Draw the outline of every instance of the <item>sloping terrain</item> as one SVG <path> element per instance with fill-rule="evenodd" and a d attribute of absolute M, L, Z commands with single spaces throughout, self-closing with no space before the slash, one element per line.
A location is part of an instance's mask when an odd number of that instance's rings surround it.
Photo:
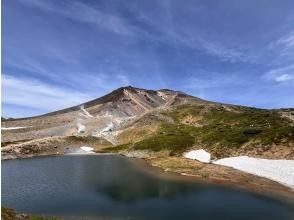
<path fill-rule="evenodd" d="M 2 152 L 11 152 L 11 149 L 16 149 L 24 145 L 24 143 L 30 143 L 34 142 L 33 149 L 43 138 L 64 137 L 71 136 L 94 137 L 105 139 L 107 143 L 114 145 L 120 144 L 121 140 L 117 135 L 125 129 L 132 126 L 151 112 L 167 109 L 171 106 L 182 103 L 195 102 L 204 103 L 205 101 L 187 95 L 179 92 L 168 90 L 161 90 L 157 91 L 141 89 L 130 87 L 122 87 L 100 98 L 69 108 L 35 117 L 6 120 L 2 120 Z M 149 126 L 144 127 L 149 131 Z"/>
<path fill-rule="evenodd" d="M 137 89 L 130 87 L 124 87 L 116 90 L 107 95 L 92 101 L 81 104 L 81 105 L 58 111 L 35 117 L 2 121 L 2 128 L 18 127 L 21 129 L 3 130 L 2 141 L 4 144 L 8 142 L 54 136 L 79 135 L 102 135 L 110 130 L 112 131 L 125 126 L 137 119 L 144 114 L 158 108 L 165 108 L 175 102 L 182 101 L 190 97 L 181 93 L 168 90 L 156 91 Z M 183 96 L 179 101 L 176 97 L 181 95 Z"/>
<path fill-rule="evenodd" d="M 122 145 L 115 148 L 105 149 L 108 151 L 137 151 L 168 152 L 169 156 L 181 155 L 187 150 L 202 148 L 211 153 L 214 159 L 233 156 L 245 155 L 276 159 L 294 159 L 294 126 L 293 119 L 284 115 L 294 115 L 293 110 L 267 110 L 237 106 L 232 106 L 220 104 L 206 103 L 194 103 L 192 104 L 181 104 L 165 110 L 157 114 L 153 113 L 148 115 L 148 119 L 154 123 L 150 122 L 150 127 L 155 124 L 157 128 L 152 134 L 142 133 L 142 137 L 138 136 L 138 131 L 147 129 L 139 123 L 147 119 L 141 118 L 137 124 L 137 128 L 127 129 L 122 134 L 124 137 L 136 134 L 136 139 L 131 141 L 127 141 Z M 158 115 L 163 115 L 171 120 L 164 120 Z"/>
<path fill-rule="evenodd" d="M 42 139 L 53 138 L 64 141 L 64 137 L 72 136 L 97 138 L 99 145 L 96 150 L 106 152 L 136 153 L 149 155 L 158 154 L 177 156 L 188 150 L 202 148 L 210 152 L 214 158 L 219 158 L 230 156 L 247 155 L 278 159 L 294 159 L 294 109 L 267 110 L 210 102 L 179 92 L 165 89 L 156 91 L 129 87 L 122 87 L 100 98 L 69 108 L 35 117 L 2 121 L 2 145 L 2 152 L 14 153 L 12 149 L 18 149 L 29 143 L 32 147 L 44 145 Z M 85 138 L 85 145 L 89 139 Z M 39 148 L 38 152 L 43 150 Z"/>

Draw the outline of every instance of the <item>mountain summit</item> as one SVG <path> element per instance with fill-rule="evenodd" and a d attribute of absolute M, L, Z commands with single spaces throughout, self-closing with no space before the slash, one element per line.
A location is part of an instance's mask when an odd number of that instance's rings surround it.
<path fill-rule="evenodd" d="M 125 87 L 121 87 L 113 91 L 112 92 L 94 100 L 69 108 L 47 114 L 45 115 L 54 115 L 79 110 L 81 106 L 82 106 L 90 112 L 94 114 L 102 114 L 107 111 L 113 111 L 114 109 L 118 109 L 125 114 L 130 116 L 139 115 L 148 111 L 161 107 L 166 107 L 177 104 L 185 102 L 194 101 L 205 101 L 194 97 L 190 96 L 184 93 L 167 89 L 153 90 L 149 90 L 140 88 L 136 88 L 131 86 L 127 86 Z"/>
<path fill-rule="evenodd" d="M 131 151 L 135 150 L 162 151 L 172 154 L 181 154 L 188 149 L 198 146 L 208 149 L 215 157 L 233 155 L 241 153 L 270 157 L 274 154 L 276 158 L 289 158 L 294 157 L 294 109 L 267 110 L 248 107 L 224 104 L 206 101 L 181 92 L 166 89 L 150 90 L 128 86 L 119 88 L 106 95 L 91 101 L 72 107 L 35 117 L 3 121 L 1 126 L 5 128 L 2 137 L 2 144 L 16 143 L 39 138 L 63 137 L 98 138 L 105 141 L 110 145 L 120 147 L 112 149 Z"/>
<path fill-rule="evenodd" d="M 144 115 L 156 111 L 158 112 L 172 108 L 172 107 L 186 103 L 208 103 L 208 102 L 181 92 L 167 89 L 154 90 L 150 90 L 129 86 L 125 86 L 117 89 L 99 98 L 68 108 L 56 111 L 43 115 L 34 117 L 10 120 L 4 121 L 2 126 L 7 127 L 24 127 L 24 133 L 18 136 L 18 140 L 38 138 L 51 136 L 74 135 L 94 135 L 98 133 L 102 130 L 111 127 L 111 130 L 117 130 L 138 119 Z M 12 140 L 9 137 L 3 136 L 8 141 Z"/>

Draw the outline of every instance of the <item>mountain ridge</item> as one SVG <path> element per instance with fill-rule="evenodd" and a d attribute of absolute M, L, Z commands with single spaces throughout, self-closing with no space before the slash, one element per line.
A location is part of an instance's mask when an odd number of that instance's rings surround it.
<path fill-rule="evenodd" d="M 102 139 L 114 146 L 121 146 L 117 148 L 109 149 L 111 151 L 115 150 L 120 152 L 135 151 L 168 152 L 172 154 L 180 154 L 189 149 L 197 147 L 207 148 L 216 157 L 227 155 L 238 155 L 242 152 L 249 154 L 259 154 L 266 157 L 287 158 L 294 158 L 294 109 L 282 109 L 269 110 L 243 106 L 211 102 L 177 91 L 167 89 L 153 90 L 142 89 L 128 86 L 119 88 L 99 98 L 71 107 L 36 117 L 2 121 L 2 127 L 18 129 L 2 130 L 2 144 L 6 145 L 31 140 L 54 137 L 66 137 L 73 136 L 81 138 L 94 137 Z"/>
<path fill-rule="evenodd" d="M 277 108 L 269 109 L 259 108 L 251 106 L 240 105 L 231 103 L 230 104 L 213 101 L 206 100 L 186 93 L 179 91 L 165 88 L 156 90 L 151 89 L 147 89 L 135 87 L 128 85 L 130 86 L 126 86 L 120 87 L 102 96 L 95 99 L 91 100 L 69 107 L 64 108 L 39 115 L 27 117 L 15 118 L 7 118 L 1 117 L 2 121 L 14 121 L 30 119 L 58 114 L 66 113 L 70 111 L 76 111 L 80 110 L 81 106 L 84 106 L 86 108 L 92 107 L 93 105 L 102 104 L 108 102 L 113 101 L 116 99 L 118 99 L 124 95 L 124 90 L 132 91 L 135 92 L 140 91 L 144 91 L 151 94 L 163 92 L 175 94 L 178 96 L 189 98 L 208 103 L 230 106 L 238 106 L 251 108 L 267 110 L 279 111 L 293 111 L 294 109 L 294 108 Z"/>

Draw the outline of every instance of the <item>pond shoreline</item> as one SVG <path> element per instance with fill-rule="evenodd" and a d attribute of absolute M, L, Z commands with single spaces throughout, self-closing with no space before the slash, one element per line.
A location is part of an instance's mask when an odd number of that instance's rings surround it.
<path fill-rule="evenodd" d="M 286 200 L 263 193 L 257 193 L 250 190 L 237 188 L 227 184 L 217 184 L 207 180 L 200 179 L 194 176 L 190 176 L 180 175 L 177 173 L 169 171 L 164 172 L 161 168 L 154 166 L 150 166 L 150 161 L 137 158 L 131 158 L 116 154 L 90 154 L 82 155 L 78 155 L 50 156 L 35 157 L 26 159 L 16 160 L 15 163 L 11 160 L 6 163 L 4 161 L 4 167 L 8 166 L 9 167 L 13 166 L 18 169 L 19 175 L 14 175 L 16 179 L 6 178 L 6 180 L 13 180 L 14 183 L 20 183 L 17 185 L 24 186 L 22 182 L 27 183 L 25 171 L 33 169 L 33 173 L 29 179 L 37 179 L 36 184 L 41 183 L 39 178 L 43 179 L 48 176 L 49 176 L 50 181 L 46 183 L 50 183 L 51 181 L 54 192 L 62 192 L 64 185 L 69 185 L 67 189 L 71 189 L 71 186 L 67 183 L 74 183 L 72 189 L 75 189 L 77 183 L 82 185 L 81 190 L 82 194 L 80 194 L 81 198 L 86 198 L 90 195 L 94 195 L 89 197 L 96 201 L 95 193 L 103 190 L 102 202 L 106 195 L 110 196 L 110 201 L 114 200 L 113 204 L 117 204 L 118 201 L 124 203 L 129 207 L 128 202 L 129 204 L 131 198 L 136 199 L 132 202 L 138 201 L 140 205 L 140 200 L 135 200 L 144 195 L 151 199 L 147 196 L 153 195 L 157 199 L 167 201 L 163 198 L 171 198 L 168 196 L 173 195 L 172 191 L 179 192 L 185 192 L 187 186 L 195 187 L 199 189 L 199 195 L 201 199 L 199 200 L 198 196 L 194 197 L 196 204 L 207 207 L 206 202 L 211 203 L 211 208 L 219 206 L 217 204 L 223 200 L 228 201 L 232 200 L 228 204 L 237 202 L 239 205 L 243 205 L 248 208 L 253 205 L 245 199 L 244 203 L 238 200 L 234 201 L 232 195 L 245 195 L 245 198 L 252 198 L 257 201 L 266 201 L 270 204 L 276 204 L 276 207 L 283 207 L 291 213 L 294 207 L 294 204 Z M 28 215 L 18 214 L 22 216 L 30 216 L 30 212 L 40 216 L 44 216 L 43 213 L 47 213 L 50 216 L 63 216 L 63 214 L 53 211 L 56 209 L 49 208 L 46 212 L 38 211 L 33 208 L 25 209 L 20 208 L 21 206 L 15 206 L 9 203 L 3 203 L 8 207 L 15 207 L 15 212 L 22 210 L 21 213 L 28 213 Z M 107 183 L 101 180 L 108 180 L 108 178 L 104 179 L 104 177 L 108 172 L 104 172 L 109 169 L 108 165 L 113 166 L 119 169 L 113 168 L 117 173 L 113 182 Z M 39 177 L 38 172 L 34 167 L 40 167 L 41 170 L 46 171 L 40 173 L 47 174 L 46 170 L 49 170 L 48 174 L 54 173 L 52 177 L 49 175 L 44 175 Z M 68 175 L 61 185 L 59 181 L 55 181 L 55 171 L 57 174 L 57 179 L 62 180 L 63 172 L 67 172 Z M 74 170 L 81 171 L 85 179 L 77 180 Z M 93 191 L 94 194 L 83 193 L 83 187 L 85 186 Z M 141 177 L 135 181 L 130 173 L 137 174 L 141 173 Z M 67 169 L 56 169 L 57 167 L 73 167 L 73 170 L 69 169 L 72 171 L 68 173 Z M 183 204 L 190 203 L 181 196 L 177 199 L 182 199 L 182 206 L 187 207 Z M 179 185 L 183 186 L 182 190 L 176 190 L 176 186 Z M 116 185 L 118 179 L 122 180 L 121 186 Z M 29 198 L 34 198 L 34 189 L 30 194 Z M 212 192 L 222 192 L 214 197 Z M 10 184 L 6 181 L 6 189 L 9 189 Z M 114 161 L 122 161 L 121 166 L 116 166 L 119 164 Z M 95 210 L 94 202 L 91 203 L 92 210 Z M 154 194 L 150 193 L 149 189 L 155 189 Z M 66 200 L 60 202 L 60 204 L 68 204 Z M 49 198 L 57 198 L 54 193 Z M 4 173 L 8 174 L 11 169 L 7 169 Z M 92 172 L 97 172 L 97 175 L 92 176 Z M 80 210 L 83 210 L 84 205 L 80 205 Z M 92 179 L 96 185 L 91 186 Z M 108 186 L 113 190 L 110 193 Z M 85 161 L 93 161 L 90 163 L 85 163 Z M 91 163 L 96 160 L 99 163 Z M 50 188 L 44 188 L 46 192 Z M 141 190 L 145 190 L 145 194 L 140 191 Z M 123 179 L 127 176 L 131 178 Z M 133 205 L 130 205 L 130 209 L 132 209 Z M 174 183 L 171 185 L 165 183 Z M 38 189 L 38 186 L 32 188 Z M 45 201 L 48 199 L 45 195 Z M 20 170 L 19 170 L 21 163 L 22 165 Z M 104 169 L 96 169 L 100 167 Z M 95 165 L 90 167 L 90 164 Z M 110 175 L 114 176 L 111 173 L 107 175 Z M 89 179 L 87 177 L 90 173 Z M 55 182 L 57 187 L 55 189 Z M 202 198 L 204 203 L 201 202 Z M 77 181 L 71 181 L 76 179 Z M 14 188 L 18 190 L 18 187 Z M 119 196 L 115 193 L 119 193 Z M 11 197 L 5 197 L 6 199 Z M 176 202 L 177 200 L 171 200 Z M 69 210 L 71 206 L 68 206 Z M 43 204 L 47 203 L 49 200 Z M 78 200 L 74 202 L 75 204 Z M 225 199 L 229 198 L 229 200 Z"/>
<path fill-rule="evenodd" d="M 23 157 L 7 158 L 1 160 L 27 159 L 47 157 L 68 156 L 79 156 L 83 155 L 88 156 L 111 155 L 120 156 L 127 158 L 132 162 L 136 162 L 137 168 L 152 175 L 159 176 L 162 178 L 169 178 L 184 181 L 189 181 L 201 184 L 211 184 L 218 187 L 224 187 L 256 194 L 284 202 L 294 205 L 294 191 L 291 189 L 277 182 L 268 179 L 243 172 L 232 168 L 211 164 L 205 164 L 187 159 L 178 157 L 153 157 L 139 158 L 117 153 L 96 153 L 62 154 L 51 154 L 27 155 Z M 197 169 L 204 170 L 207 166 L 210 168 L 206 176 L 201 173 L 192 173 Z M 218 173 L 221 175 L 215 176 L 210 176 L 211 172 Z M 173 167 L 175 162 L 178 167 Z M 235 175 L 235 179 L 231 178 Z"/>
<path fill-rule="evenodd" d="M 182 173 L 171 171 L 173 170 L 164 169 L 164 167 L 160 167 L 152 165 L 152 163 L 146 162 L 150 165 L 158 169 L 162 172 L 170 172 L 179 175 L 179 178 L 185 177 L 191 181 L 194 181 L 198 183 L 216 185 L 221 187 L 230 188 L 260 195 L 280 200 L 280 201 L 290 203 L 294 206 L 294 194 L 293 190 L 277 182 L 261 177 L 250 174 L 237 170 L 233 168 L 229 168 L 233 170 L 242 175 L 249 176 L 257 182 L 245 181 L 233 181 L 229 178 L 217 178 L 203 177 L 199 177 L 199 175 L 195 175 L 188 173 Z M 228 168 L 219 165 L 216 165 L 222 168 Z M 260 185 L 259 183 L 260 180 Z"/>

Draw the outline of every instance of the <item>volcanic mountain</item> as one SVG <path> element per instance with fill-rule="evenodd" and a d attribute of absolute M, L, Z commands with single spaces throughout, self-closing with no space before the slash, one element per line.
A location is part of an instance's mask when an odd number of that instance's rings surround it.
<path fill-rule="evenodd" d="M 103 130 L 110 126 L 111 131 L 115 131 L 126 126 L 144 115 L 160 109 L 168 109 L 172 106 L 187 103 L 206 103 L 205 101 L 185 94 L 183 93 L 165 89 L 156 91 L 134 88 L 129 86 L 117 89 L 106 95 L 91 101 L 76 106 L 53 112 L 44 115 L 33 117 L 2 121 L 2 127 L 24 127 L 17 131 L 17 137 L 3 136 L 4 142 L 14 140 L 20 141 L 21 140 L 53 136 L 74 135 L 90 135 Z"/>
<path fill-rule="evenodd" d="M 82 143 L 91 138 L 91 143 L 99 139 L 99 149 L 105 147 L 110 151 L 134 151 L 165 152 L 172 155 L 181 154 L 188 149 L 198 146 L 208 149 L 215 157 L 244 154 L 278 158 L 294 158 L 294 109 L 286 109 L 268 110 L 211 102 L 176 91 L 166 89 L 156 90 L 139 89 L 129 86 L 120 88 L 100 98 L 69 108 L 34 117 L 8 120 L 2 121 L 2 152 L 10 152 L 19 151 L 25 143 L 27 153 L 31 151 L 31 147 L 35 149 L 35 140 L 44 142 L 47 150 L 52 148 L 55 142 L 50 142 L 48 147 L 48 140 L 55 140 L 61 137 L 71 138 L 71 140 L 78 140 Z M 43 150 L 41 145 L 38 145 L 38 152 Z"/>

